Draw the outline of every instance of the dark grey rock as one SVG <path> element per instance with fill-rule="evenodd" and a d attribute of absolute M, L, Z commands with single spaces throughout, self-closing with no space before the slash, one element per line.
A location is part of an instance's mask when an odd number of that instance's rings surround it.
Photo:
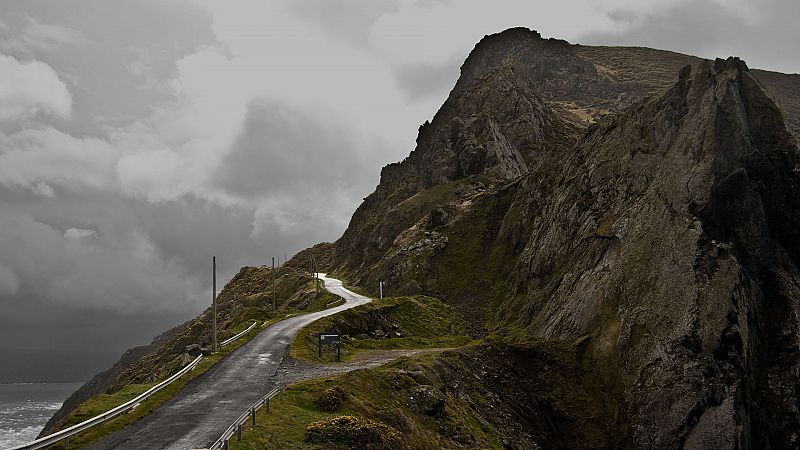
<path fill-rule="evenodd" d="M 409 389 L 406 396 L 409 407 L 416 412 L 431 416 L 440 416 L 444 413 L 445 399 L 445 394 L 433 386 L 429 385 L 418 385 Z"/>
<path fill-rule="evenodd" d="M 184 353 L 195 357 L 201 354 L 201 348 L 199 344 L 189 344 L 191 345 L 187 345 L 184 349 Z"/>

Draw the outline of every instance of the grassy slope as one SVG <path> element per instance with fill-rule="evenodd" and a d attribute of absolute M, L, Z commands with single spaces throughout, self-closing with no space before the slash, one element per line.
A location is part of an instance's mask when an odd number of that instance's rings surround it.
<path fill-rule="evenodd" d="M 361 351 L 375 349 L 427 348 L 461 346 L 470 342 L 463 318 L 451 307 L 433 298 L 421 296 L 410 297 L 387 298 L 338 314 L 339 318 L 356 319 L 361 315 L 372 313 L 385 314 L 387 319 L 398 324 L 408 337 L 389 339 L 358 339 L 348 342 L 343 348 L 343 357 L 348 358 Z M 178 393 L 188 381 L 208 370 L 214 364 L 254 337 L 262 328 L 258 327 L 213 356 L 204 358 L 196 369 L 156 394 L 131 412 L 120 416 L 70 439 L 70 444 L 65 447 L 60 444 L 56 448 L 77 448 L 97 440 L 106 435 L 134 422 L 150 413 Z M 79 406 L 67 419 L 64 428 L 95 416 L 131 399 L 153 386 L 154 384 L 131 384 L 112 394 L 99 394 Z M 317 361 L 316 333 L 333 327 L 336 317 L 327 317 L 313 323 L 302 330 L 292 347 L 293 357 Z M 322 292 L 309 303 L 309 309 L 323 309 L 341 303 L 343 299 L 326 292 Z M 232 335 L 250 325 L 249 321 L 229 331 Z M 328 350 L 322 359 L 328 361 L 334 359 L 334 354 Z M 320 419 L 328 416 L 319 414 Z M 275 317 L 272 322 L 280 319 Z"/>
<path fill-rule="evenodd" d="M 76 448 L 85 445 L 136 421 L 145 416 L 179 393 L 188 382 L 206 371 L 219 361 L 256 336 L 264 327 L 256 326 L 253 330 L 230 344 L 217 353 L 204 358 L 195 369 L 155 394 L 132 411 L 121 415 L 114 419 L 92 428 L 70 439 L 70 444 L 64 447 L 61 443 L 53 448 Z M 115 392 L 108 394 L 99 394 L 92 397 L 72 411 L 59 428 L 63 429 L 96 416 L 130 400 L 158 383 L 136 383 L 127 385 Z M 309 301 L 307 310 L 288 309 L 277 313 L 268 312 L 251 306 L 245 306 L 238 316 L 244 320 L 237 326 L 229 328 L 220 334 L 220 341 L 231 337 L 249 327 L 253 320 L 269 325 L 285 318 L 302 313 L 320 310 L 339 305 L 343 302 L 341 298 L 322 292 Z M 180 369 L 177 365 L 173 371 Z"/>
<path fill-rule="evenodd" d="M 293 449 L 348 448 L 335 443 L 319 445 L 306 442 L 306 431 L 312 423 L 344 415 L 380 422 L 402 436 L 403 447 L 411 449 L 465 448 L 502 449 L 505 441 L 514 448 L 533 448 L 535 442 L 545 448 L 613 448 L 619 444 L 620 432 L 604 413 L 602 399 L 574 379 L 581 370 L 576 363 L 577 344 L 530 343 L 528 347 L 514 347 L 501 344 L 490 344 L 400 359 L 379 367 L 311 380 L 288 386 L 284 399 L 274 399 L 270 414 L 260 411 L 255 428 L 247 425 L 241 442 L 231 441 L 232 449 Z M 415 399 L 421 385 L 437 391 L 444 401 L 436 412 L 420 409 Z M 322 408 L 320 400 L 332 389 L 344 393 L 345 400 L 337 407 Z"/>
<path fill-rule="evenodd" d="M 413 386 L 415 382 L 399 371 L 416 368 L 419 364 L 432 365 L 436 359 L 436 355 L 422 355 L 414 358 L 402 358 L 392 363 L 374 369 L 352 372 L 334 377 L 317 379 L 289 386 L 286 390 L 284 400 L 275 400 L 270 414 L 261 414 L 255 427 L 247 427 L 241 442 L 231 441 L 231 449 L 295 449 L 348 448 L 328 445 L 322 446 L 305 442 L 305 430 L 311 423 L 341 415 L 353 415 L 359 417 L 371 417 L 395 427 L 404 429 L 404 443 L 411 448 L 448 448 L 446 441 L 439 435 L 435 420 L 430 417 L 413 413 L 408 406 L 403 389 Z M 459 405 L 455 404 L 449 411 L 451 426 L 469 429 L 473 436 L 479 436 L 476 448 L 503 448 L 498 438 L 488 433 L 489 429 L 481 424 Z M 316 402 L 325 390 L 334 386 L 345 387 L 349 398 L 338 410 L 332 412 L 321 409 Z"/>
<path fill-rule="evenodd" d="M 248 333 L 230 344 L 215 354 L 203 358 L 196 368 L 178 379 L 149 398 L 133 410 L 70 438 L 69 445 L 64 446 L 62 442 L 50 448 L 67 449 L 79 448 L 137 421 L 151 412 L 179 393 L 190 380 L 202 374 L 222 359 L 249 341 L 265 328 L 257 326 Z M 111 394 L 98 394 L 80 405 L 70 414 L 61 428 L 66 428 L 96 416 L 130 400 L 158 383 L 150 384 L 131 384 L 118 391 Z M 248 322 L 237 327 L 241 332 L 253 322 Z M 275 318 L 271 322 L 277 322 L 280 318 Z"/>
<path fill-rule="evenodd" d="M 293 343 L 290 352 L 295 358 L 319 362 L 329 362 L 335 360 L 335 352 L 326 348 L 322 358 L 318 358 L 317 334 L 322 332 L 337 328 L 355 339 L 342 343 L 342 360 L 348 360 L 361 351 L 380 349 L 395 349 L 428 348 L 462 346 L 472 341 L 466 332 L 466 324 L 462 316 L 453 308 L 434 298 L 423 296 L 381 298 L 367 304 L 316 321 L 302 329 Z M 364 320 L 398 325 L 404 337 L 377 339 L 361 339 L 354 338 L 356 334 L 367 333 L 367 329 L 356 330 Z"/>

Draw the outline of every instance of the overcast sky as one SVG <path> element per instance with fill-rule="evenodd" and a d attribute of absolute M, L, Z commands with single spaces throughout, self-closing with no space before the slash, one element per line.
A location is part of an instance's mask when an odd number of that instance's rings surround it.
<path fill-rule="evenodd" d="M 708 57 L 739 55 L 752 67 L 800 73 L 799 1 L 697 0 L 540 1 L 430 0 L 229 0 L 217 1 L 163 0 L 3 0 L 0 4 L 0 348 L 122 348 L 147 343 L 152 336 L 199 313 L 210 301 L 210 257 L 217 254 L 224 281 L 245 265 L 260 265 L 320 242 L 338 239 L 359 201 L 376 187 L 381 166 L 403 158 L 412 150 L 418 126 L 433 115 L 457 79 L 459 66 L 480 37 L 514 26 L 523 26 L 576 43 L 650 46 Z"/>

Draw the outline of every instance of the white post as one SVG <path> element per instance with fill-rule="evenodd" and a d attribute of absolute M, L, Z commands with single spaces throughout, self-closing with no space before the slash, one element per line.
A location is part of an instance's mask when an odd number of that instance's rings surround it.
<path fill-rule="evenodd" d="M 383 297 L 383 281 L 379 281 L 380 295 L 381 300 Z"/>

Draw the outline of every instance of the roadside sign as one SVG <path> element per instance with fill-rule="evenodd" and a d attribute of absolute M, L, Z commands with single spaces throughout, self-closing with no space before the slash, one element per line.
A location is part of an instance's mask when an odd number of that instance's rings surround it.
<path fill-rule="evenodd" d="M 341 339 L 340 335 L 332 334 L 321 334 L 320 337 L 320 344 L 336 345 L 341 343 Z"/>
<path fill-rule="evenodd" d="M 337 357 L 337 361 L 341 361 L 341 333 L 334 334 L 328 333 L 320 333 L 318 343 L 318 356 L 322 358 L 322 351 L 323 345 L 327 345 L 336 347 Z"/>

